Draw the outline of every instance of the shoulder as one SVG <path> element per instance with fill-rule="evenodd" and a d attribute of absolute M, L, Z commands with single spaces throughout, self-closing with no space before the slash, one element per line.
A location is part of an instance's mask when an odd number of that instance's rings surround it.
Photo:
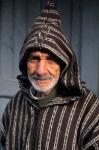
<path fill-rule="evenodd" d="M 9 114 L 12 110 L 12 108 L 15 109 L 15 108 L 18 104 L 19 103 L 23 100 L 24 96 L 23 92 L 21 90 L 17 92 L 11 99 L 7 104 L 5 110 L 5 112 L 9 112 Z"/>
<path fill-rule="evenodd" d="M 85 111 L 85 114 L 89 113 L 93 113 L 97 112 L 99 115 L 99 100 L 95 94 L 96 93 L 94 93 L 88 89 L 86 89 L 86 90 L 83 94 L 79 101 L 80 109 L 81 107 L 83 114 Z"/>
<path fill-rule="evenodd" d="M 99 98 L 96 96 L 97 95 L 90 90 L 88 89 L 87 88 L 82 97 L 82 100 L 86 103 L 91 103 L 89 104 L 93 106 L 93 105 L 95 102 L 98 106 L 99 104 Z"/>
<path fill-rule="evenodd" d="M 82 107 L 81 111 L 83 115 L 84 121 L 85 122 L 87 122 L 89 126 L 90 125 L 99 122 L 99 100 L 95 94 L 91 91 L 88 89 L 87 88 L 86 93 L 82 98 L 80 102 L 82 103 L 82 105 L 81 103 Z"/>

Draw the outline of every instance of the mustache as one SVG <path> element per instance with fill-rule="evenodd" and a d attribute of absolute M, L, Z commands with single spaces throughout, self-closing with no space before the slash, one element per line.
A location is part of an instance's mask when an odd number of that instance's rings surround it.
<path fill-rule="evenodd" d="M 40 76 L 36 74 L 32 76 L 32 79 L 37 80 L 45 80 L 52 79 L 52 76 L 50 75 L 46 75 Z"/>

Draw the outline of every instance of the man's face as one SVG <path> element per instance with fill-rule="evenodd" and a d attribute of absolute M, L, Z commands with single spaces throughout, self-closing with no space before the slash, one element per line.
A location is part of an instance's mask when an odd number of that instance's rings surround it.
<path fill-rule="evenodd" d="M 29 80 L 32 85 L 34 89 L 40 92 L 47 92 L 52 90 L 53 88 L 57 83 L 59 79 L 60 73 L 60 65 L 56 62 L 54 60 L 53 56 L 50 54 L 44 52 L 38 51 L 33 51 L 35 52 L 31 52 L 28 58 L 27 63 L 27 71 Z"/>

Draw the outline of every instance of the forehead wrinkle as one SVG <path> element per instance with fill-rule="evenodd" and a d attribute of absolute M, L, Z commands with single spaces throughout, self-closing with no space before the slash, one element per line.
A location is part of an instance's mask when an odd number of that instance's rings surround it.
<path fill-rule="evenodd" d="M 46 52 L 36 51 L 33 52 L 32 53 L 31 51 L 30 56 L 32 55 L 33 56 L 37 56 L 41 58 L 46 58 L 50 56 L 53 57 L 52 55 Z"/>

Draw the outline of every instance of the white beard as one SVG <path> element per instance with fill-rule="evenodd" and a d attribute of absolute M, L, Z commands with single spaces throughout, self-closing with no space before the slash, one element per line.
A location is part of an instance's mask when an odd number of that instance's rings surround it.
<path fill-rule="evenodd" d="M 49 85 L 42 87 L 38 86 L 36 83 L 36 79 L 34 79 L 28 75 L 28 78 L 31 84 L 35 90 L 40 92 L 44 92 L 44 93 L 49 91 L 55 87 L 58 82 L 59 78 L 60 77 L 53 78 L 50 83 Z"/>

